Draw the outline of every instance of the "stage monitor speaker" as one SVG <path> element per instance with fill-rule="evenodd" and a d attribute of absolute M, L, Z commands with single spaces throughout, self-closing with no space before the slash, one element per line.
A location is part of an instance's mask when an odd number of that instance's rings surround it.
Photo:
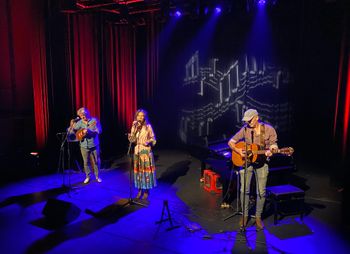
<path fill-rule="evenodd" d="M 46 219 L 50 222 L 54 224 L 58 223 L 56 224 L 62 223 L 66 224 L 76 219 L 79 215 L 81 211 L 77 206 L 72 203 L 60 200 L 49 198 L 43 209 L 42 214 L 45 215 Z"/>

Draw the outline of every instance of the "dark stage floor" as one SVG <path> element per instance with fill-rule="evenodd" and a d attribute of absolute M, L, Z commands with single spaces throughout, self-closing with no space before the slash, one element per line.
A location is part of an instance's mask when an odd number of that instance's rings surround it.
<path fill-rule="evenodd" d="M 328 176 L 309 174 L 300 166 L 296 176 L 306 180 L 305 184 L 309 187 L 306 193 L 307 214 L 302 223 L 298 215 L 285 217 L 277 226 L 273 226 L 273 216 L 267 217 L 265 221 L 266 230 L 256 233 L 253 220 L 249 222 L 246 238 L 238 232 L 238 216 L 222 221 L 235 210 L 219 208 L 221 196 L 204 191 L 200 181 L 200 164 L 198 160 L 181 151 L 163 150 L 156 151 L 158 187 L 152 191 L 149 206 L 145 208 L 137 205 L 123 206 L 129 196 L 129 177 L 127 159 L 123 158 L 115 160 L 110 168 L 101 170 L 102 183 L 92 182 L 86 185 L 81 184 L 85 176 L 80 173 L 72 173 L 70 179 L 74 188 L 69 192 L 62 188 L 63 179 L 61 174 L 36 177 L 1 186 L 0 196 L 0 217 L 1 235 L 0 239 L 1 253 L 249 253 L 248 247 L 252 248 L 254 253 L 349 253 L 349 245 L 346 236 L 341 229 L 341 195 L 330 187 Z M 71 213 L 73 207 L 80 212 L 67 225 L 54 225 L 41 213 L 49 197 L 69 202 Z M 169 220 L 159 224 L 154 223 L 161 217 L 164 200 L 167 200 L 175 228 L 171 230 Z M 68 183 L 68 175 L 64 180 Z"/>

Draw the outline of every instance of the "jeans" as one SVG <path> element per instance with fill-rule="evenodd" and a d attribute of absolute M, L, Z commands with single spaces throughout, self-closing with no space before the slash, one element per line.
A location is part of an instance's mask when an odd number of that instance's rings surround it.
<path fill-rule="evenodd" d="M 248 166 L 247 171 L 243 167 L 240 171 L 240 176 L 241 190 L 240 188 L 241 196 L 240 195 L 242 208 L 244 212 L 244 216 L 248 216 L 248 210 L 249 196 L 251 180 L 254 170 L 256 182 L 257 197 L 256 208 L 256 212 L 255 216 L 260 218 L 263 211 L 265 201 L 266 193 L 266 184 L 269 171 L 267 163 L 262 166 L 263 167 L 255 168 L 252 166 Z M 246 183 L 245 189 L 244 187 L 244 182 Z M 244 202 L 244 208 L 242 207 Z M 243 180 L 245 177 L 246 181 Z M 244 188 L 245 190 L 245 195 L 244 192 Z"/>
<path fill-rule="evenodd" d="M 84 164 L 84 169 L 86 176 L 86 177 L 90 177 L 90 171 L 91 173 L 90 166 L 94 167 L 93 168 L 94 172 L 96 178 L 98 178 L 100 163 L 100 155 L 99 146 L 95 146 L 97 147 L 89 148 L 85 148 L 81 147 L 81 152 Z"/>

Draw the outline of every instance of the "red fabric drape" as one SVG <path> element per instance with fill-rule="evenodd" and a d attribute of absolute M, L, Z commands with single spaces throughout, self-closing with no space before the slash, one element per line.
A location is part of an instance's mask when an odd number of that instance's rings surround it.
<path fill-rule="evenodd" d="M 34 102 L 35 127 L 36 133 L 36 143 L 38 148 L 40 149 L 44 148 L 47 142 L 49 133 L 49 113 L 48 90 L 47 74 L 46 59 L 45 29 L 44 14 L 44 5 L 40 2 L 34 2 L 33 15 L 33 26 L 31 32 L 32 35 L 31 40 L 31 49 L 32 71 L 33 90 Z"/>
<path fill-rule="evenodd" d="M 117 123 L 124 128 L 130 129 L 134 114 L 137 108 L 136 71 L 136 64 L 135 31 L 133 27 L 127 24 L 123 25 L 109 24 L 106 31 L 108 40 L 107 39 L 106 52 L 106 68 L 109 94 L 111 102 L 113 115 L 116 116 Z"/>
<path fill-rule="evenodd" d="M 348 155 L 350 138 L 349 134 L 350 120 L 350 44 L 349 19 L 349 15 L 347 15 L 344 20 L 344 30 L 342 38 L 339 61 L 338 81 L 338 85 L 337 89 L 335 111 L 333 131 L 333 135 L 336 143 L 337 143 L 341 146 L 340 149 L 342 154 L 342 158 L 345 159 Z"/>
<path fill-rule="evenodd" d="M 3 145 L 6 149 L 15 148 L 26 146 L 35 146 L 40 149 L 46 145 L 48 137 L 49 127 L 49 122 L 46 67 L 46 56 L 44 16 L 46 1 L 42 0 L 20 1 L 22 0 L 8 0 L 0 2 L 0 87 L 1 91 L 0 100 L 0 107 L 7 117 L 3 132 L 7 136 L 2 139 Z M 27 129 L 25 132 L 19 130 Z"/>
<path fill-rule="evenodd" d="M 70 80 L 70 84 L 72 94 L 72 98 L 71 98 L 74 111 L 81 107 L 85 107 L 89 109 L 91 115 L 100 117 L 100 85 L 99 52 L 99 42 L 98 23 L 96 15 L 89 13 L 78 13 L 71 15 L 68 19 L 72 24 L 72 31 L 69 30 L 70 41 L 68 46 L 70 49 L 70 68 L 72 77 Z M 68 23 L 68 27 L 70 27 L 71 23 Z"/>

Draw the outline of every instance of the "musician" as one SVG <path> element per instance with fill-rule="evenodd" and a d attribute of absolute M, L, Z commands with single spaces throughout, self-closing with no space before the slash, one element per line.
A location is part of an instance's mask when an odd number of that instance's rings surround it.
<path fill-rule="evenodd" d="M 257 110 L 253 109 L 248 109 L 244 114 L 242 121 L 246 124 L 231 138 L 228 144 L 233 151 L 237 153 L 243 158 L 245 158 L 245 149 L 236 147 L 236 144 L 240 141 L 244 141 L 247 145 L 256 144 L 260 146 L 260 149 L 265 149 L 265 156 L 263 155 L 259 156 L 255 162 L 248 163 L 246 170 L 244 164 L 240 171 L 240 182 L 241 186 L 240 190 L 241 194 L 241 202 L 243 214 L 240 220 L 239 225 L 241 229 L 244 229 L 248 220 L 248 209 L 250 185 L 253 171 L 255 172 L 257 195 L 255 219 L 256 217 L 256 228 L 258 231 L 263 229 L 264 225 L 261 216 L 265 202 L 266 184 L 269 171 L 268 166 L 265 159 L 269 157 L 278 149 L 277 142 L 277 135 L 275 130 L 271 125 L 264 123 L 259 120 L 259 116 Z M 244 188 L 244 182 L 246 183 L 245 188 Z"/>
<path fill-rule="evenodd" d="M 97 136 L 102 133 L 100 122 L 95 118 L 93 116 L 92 118 L 87 108 L 82 107 L 77 110 L 77 114 L 79 117 L 71 120 L 70 125 L 68 129 L 68 134 L 74 133 L 80 141 L 80 148 L 84 164 L 84 169 L 86 177 L 83 184 L 87 184 L 90 180 L 90 174 L 91 172 L 90 167 L 92 167 L 94 172 L 95 177 L 97 182 L 101 184 L 102 180 L 99 175 L 100 159 L 99 137 Z"/>
<path fill-rule="evenodd" d="M 141 199 L 147 200 L 150 194 L 150 189 L 156 186 L 156 177 L 154 157 L 153 158 L 152 148 L 156 143 L 156 138 L 152 127 L 149 122 L 147 112 L 142 109 L 138 109 L 135 115 L 130 134 L 128 135 L 129 141 L 135 143 L 134 152 L 134 180 L 135 188 L 139 189 L 136 198 Z"/>

